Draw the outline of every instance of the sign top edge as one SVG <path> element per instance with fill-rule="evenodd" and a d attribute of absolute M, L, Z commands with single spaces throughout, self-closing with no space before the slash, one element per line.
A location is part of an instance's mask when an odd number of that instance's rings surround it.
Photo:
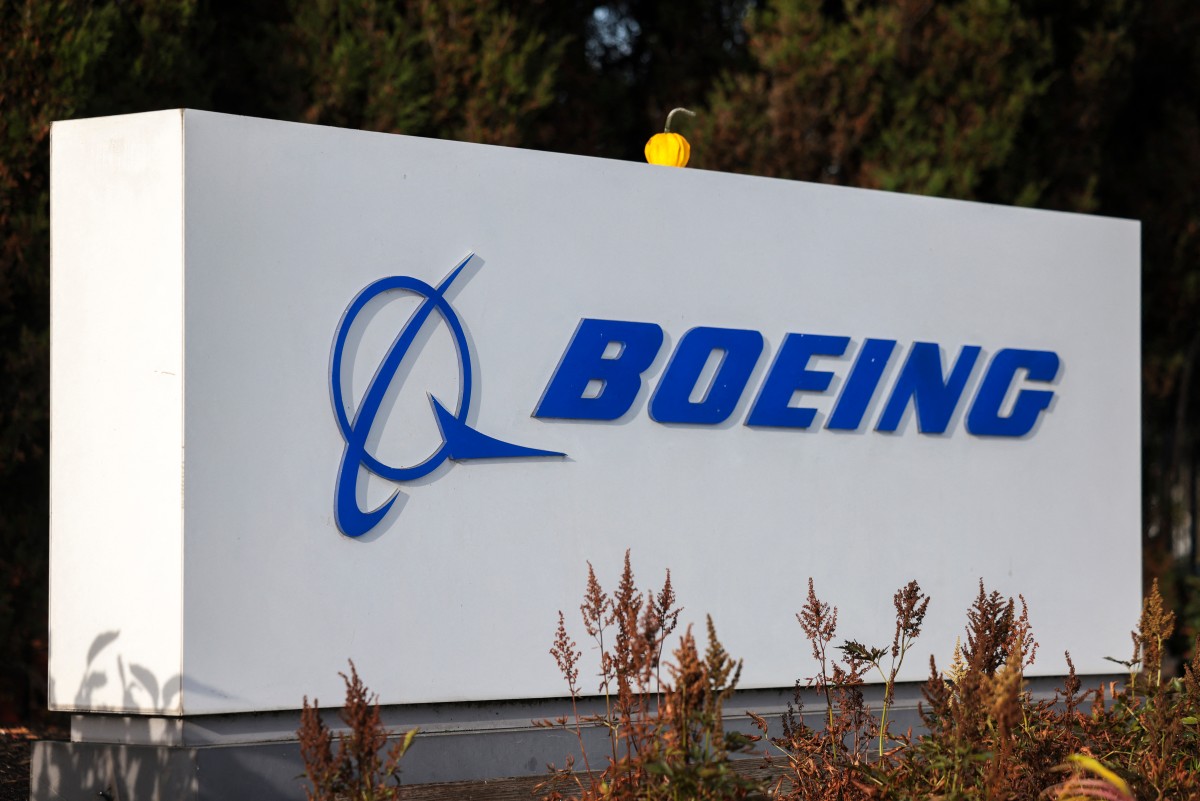
<path fill-rule="evenodd" d="M 182 123 L 186 114 L 195 112 L 181 108 L 176 108 L 132 113 L 73 118 L 51 121 L 51 132 L 65 128 L 79 128 L 118 124 L 123 121 L 145 121 L 155 118 L 166 120 L 176 119 Z"/>
<path fill-rule="evenodd" d="M 327 131 L 336 131 L 371 137 L 397 137 L 450 147 L 485 148 L 533 155 L 538 158 L 577 160 L 581 159 L 620 169 L 658 169 L 675 176 L 674 180 L 727 181 L 750 181 L 804 186 L 831 193 L 867 193 L 876 197 L 893 197 L 906 203 L 915 198 L 920 202 L 961 204 L 1009 210 L 1015 213 L 1062 216 L 1087 219 L 1132 227 L 1140 233 L 1142 222 L 1137 219 L 1109 215 L 1057 210 L 877 189 L 872 189 L 698 168 L 668 169 L 633 161 L 581 155 L 548 150 L 478 143 L 413 135 L 382 132 L 187 108 L 177 108 L 126 114 L 53 121 L 52 133 L 62 127 L 114 122 L 123 119 L 178 115 L 184 127 L 191 121 L 231 122 L 235 121 L 264 126 L 298 126 Z"/>

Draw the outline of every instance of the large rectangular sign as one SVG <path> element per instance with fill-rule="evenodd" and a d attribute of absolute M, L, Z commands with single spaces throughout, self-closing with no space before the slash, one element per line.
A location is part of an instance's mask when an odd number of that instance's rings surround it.
<path fill-rule="evenodd" d="M 548 652 L 559 608 L 575 617 L 589 560 L 612 586 L 627 548 L 645 585 L 659 584 L 668 567 L 689 621 L 711 613 L 729 651 L 745 660 L 743 687 L 784 687 L 815 670 L 795 618 L 811 575 L 821 596 L 840 607 L 841 634 L 875 644 L 891 642 L 891 594 L 915 578 L 934 600 L 906 680 L 925 676 L 928 652 L 947 662 L 979 583 L 1027 599 L 1042 655 L 1030 673 L 1061 674 L 1067 647 L 1082 672 L 1109 672 L 1104 656 L 1124 656 L 1140 600 L 1139 225 L 1133 222 L 198 113 L 176 111 L 56 124 L 52 168 L 52 703 L 55 708 L 193 714 L 296 708 L 304 695 L 335 699 L 349 657 L 386 704 L 563 696 L 566 689 Z"/>

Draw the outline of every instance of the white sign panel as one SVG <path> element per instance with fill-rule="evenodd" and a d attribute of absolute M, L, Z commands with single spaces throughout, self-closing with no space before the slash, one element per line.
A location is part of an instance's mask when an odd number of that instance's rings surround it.
<path fill-rule="evenodd" d="M 1108 672 L 1103 656 L 1125 656 L 1139 601 L 1139 224 L 1132 222 L 179 111 L 60 123 L 53 134 L 52 703 L 56 708 L 194 714 L 297 708 L 305 695 L 336 700 L 348 657 L 387 703 L 554 697 L 567 691 L 548 653 L 558 610 L 577 610 L 589 559 L 606 585 L 614 585 L 627 547 L 643 585 L 658 585 L 669 567 L 688 620 L 711 613 L 729 651 L 745 660 L 744 687 L 783 687 L 815 670 L 795 618 L 811 575 L 822 598 L 840 607 L 840 636 L 890 643 L 892 592 L 915 578 L 934 600 L 918 650 L 947 661 L 979 583 L 1028 600 L 1042 656 L 1031 673 L 1063 673 L 1066 647 L 1083 672 Z M 928 661 L 915 657 L 903 679 L 923 678 Z"/>

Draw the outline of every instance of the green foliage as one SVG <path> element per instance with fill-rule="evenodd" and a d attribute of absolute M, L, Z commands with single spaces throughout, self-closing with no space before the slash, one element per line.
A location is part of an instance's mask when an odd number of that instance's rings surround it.
<path fill-rule="evenodd" d="M 562 57 L 563 41 L 549 41 L 544 33 L 524 26 L 521 19 L 498 0 L 416 0 L 400 3 L 377 0 L 352 3 L 329 0 L 297 0 L 291 29 L 296 60 L 308 82 L 303 118 L 310 122 L 508 145 L 519 145 L 553 98 L 554 69 Z"/>
<path fill-rule="evenodd" d="M 780 0 L 751 17 L 749 48 L 759 68 L 729 77 L 713 95 L 708 123 L 698 135 L 697 150 L 703 150 L 703 167 L 962 198 L 973 198 L 983 175 L 1002 166 L 1012 153 L 1020 124 L 1033 103 L 1046 92 L 1045 69 L 1050 59 L 1050 46 L 1041 25 L 1024 18 L 1009 0 L 964 0 L 954 3 L 843 3 L 838 14 L 830 14 L 821 0 Z"/>
<path fill-rule="evenodd" d="M 95 67 L 105 51 L 116 18 L 112 8 L 96 8 L 85 2 L 43 2 L 27 0 L 0 4 L 0 141 L 0 377 L 0 549 L 5 555 L 0 561 L 0 720 L 43 701 L 45 679 L 38 669 L 45 657 L 48 487 L 46 481 L 48 438 L 48 324 L 49 320 L 48 225 L 49 184 L 48 153 L 50 122 L 76 115 L 94 89 Z"/>
<path fill-rule="evenodd" d="M 545 148 L 641 161 L 647 136 L 662 129 L 662 122 L 673 107 L 693 107 L 702 101 L 723 70 L 749 67 L 743 21 L 754 0 L 622 0 L 602 3 L 564 3 L 570 20 L 556 19 L 571 37 L 562 82 L 564 96 Z"/>

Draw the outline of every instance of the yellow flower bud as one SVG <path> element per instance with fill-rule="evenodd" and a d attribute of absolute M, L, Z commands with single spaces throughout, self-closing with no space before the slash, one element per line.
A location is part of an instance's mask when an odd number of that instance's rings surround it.
<path fill-rule="evenodd" d="M 682 113 L 690 117 L 695 117 L 694 113 L 686 109 L 676 108 L 671 111 L 667 118 L 663 133 L 656 134 L 650 138 L 645 147 L 645 155 L 647 162 L 663 166 L 684 167 L 688 162 L 690 155 L 690 144 L 682 135 L 671 132 L 671 119 L 678 113 Z"/>
<path fill-rule="evenodd" d="M 660 165 L 678 167 L 684 167 L 688 162 L 690 154 L 690 146 L 686 139 L 679 133 L 657 133 L 649 139 L 645 147 L 645 156 L 648 163 Z"/>

